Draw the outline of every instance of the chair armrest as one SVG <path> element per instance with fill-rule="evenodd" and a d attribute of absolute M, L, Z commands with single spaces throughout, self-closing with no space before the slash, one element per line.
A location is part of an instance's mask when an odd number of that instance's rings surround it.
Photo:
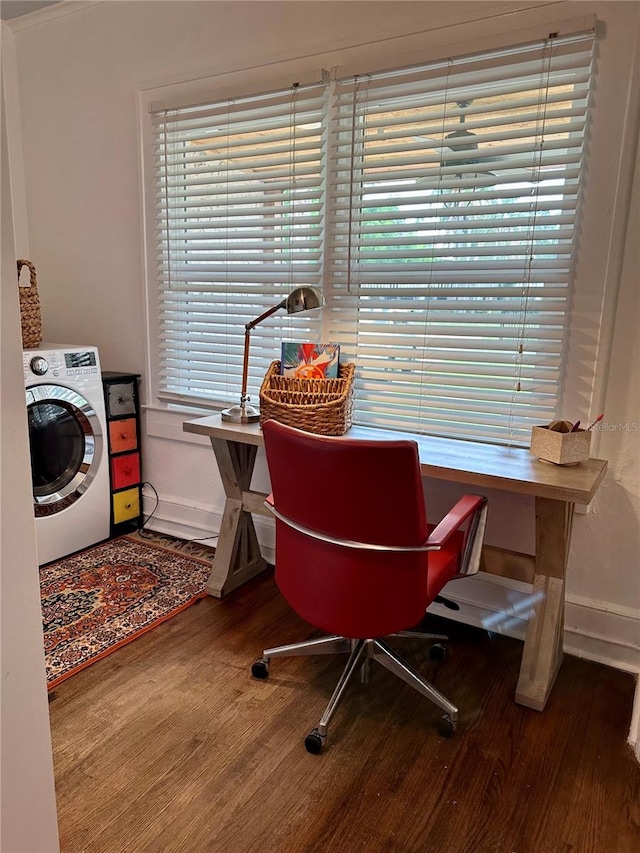
<path fill-rule="evenodd" d="M 466 576 L 479 572 L 482 546 L 485 532 L 488 501 L 486 497 L 471 495 L 466 495 L 461 498 L 440 523 L 436 526 L 427 540 L 427 544 L 442 547 L 451 536 L 469 519 L 469 523 L 465 535 L 459 567 L 457 576 Z"/>
<path fill-rule="evenodd" d="M 335 538 L 303 526 L 284 516 L 276 509 L 272 493 L 264 501 L 265 507 L 279 520 L 289 527 L 313 538 L 342 547 L 362 550 L 396 552 L 426 552 L 439 550 L 467 519 L 471 518 L 464 540 L 459 570 L 457 574 L 471 574 L 478 571 L 487 513 L 487 499 L 481 496 L 467 495 L 460 499 L 448 514 L 436 527 L 423 545 L 415 546 L 388 546 Z"/>
<path fill-rule="evenodd" d="M 460 527 L 470 516 L 481 508 L 486 503 L 487 499 L 483 497 L 474 495 L 465 495 L 460 499 L 441 521 L 432 531 L 427 541 L 430 544 L 442 546 Z"/>
<path fill-rule="evenodd" d="M 278 519 L 292 529 L 316 539 L 346 548 L 375 551 L 402 552 L 423 552 L 440 550 L 456 531 L 470 518 L 469 524 L 465 534 L 457 576 L 475 574 L 479 569 L 481 552 L 486 520 L 488 500 L 483 496 L 467 495 L 460 499 L 448 514 L 434 529 L 424 544 L 419 546 L 388 546 L 338 539 L 307 528 L 282 515 L 275 507 L 273 493 L 264 500 L 264 505 Z"/>

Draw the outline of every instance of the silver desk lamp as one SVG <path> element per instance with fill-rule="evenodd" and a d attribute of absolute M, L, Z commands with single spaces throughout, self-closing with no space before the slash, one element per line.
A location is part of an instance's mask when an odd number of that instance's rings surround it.
<path fill-rule="evenodd" d="M 243 424 L 257 422 L 259 418 L 259 410 L 249 404 L 247 392 L 250 338 L 251 330 L 264 320 L 280 309 L 285 309 L 288 314 L 292 314 L 307 311 L 324 306 L 324 297 L 319 289 L 308 286 L 302 286 L 295 289 L 282 301 L 245 325 L 242 383 L 240 403 L 222 411 L 221 416 L 222 421 Z"/>

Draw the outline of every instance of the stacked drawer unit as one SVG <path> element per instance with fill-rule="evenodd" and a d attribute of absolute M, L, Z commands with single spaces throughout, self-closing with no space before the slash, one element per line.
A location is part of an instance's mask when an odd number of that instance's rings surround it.
<path fill-rule="evenodd" d="M 140 417 L 138 387 L 139 374 L 102 371 L 102 378 L 104 390 L 107 424 L 111 498 L 111 535 L 118 535 L 135 529 L 141 525 L 142 507 L 142 486 L 140 452 Z"/>

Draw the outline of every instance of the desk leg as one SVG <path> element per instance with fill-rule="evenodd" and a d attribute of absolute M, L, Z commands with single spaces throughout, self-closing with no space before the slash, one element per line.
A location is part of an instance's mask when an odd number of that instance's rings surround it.
<path fill-rule="evenodd" d="M 251 512 L 244 506 L 242 494 L 249 491 L 258 447 L 211 437 L 211 442 L 221 477 L 226 497 L 220 531 L 213 561 L 212 570 L 206 585 L 207 594 L 220 598 L 261 572 L 268 565 L 261 555 Z"/>
<path fill-rule="evenodd" d="M 563 654 L 565 579 L 570 542 L 573 511 L 573 503 L 538 497 L 536 503 L 535 537 L 536 541 L 535 573 L 533 587 L 533 604 L 525 639 L 519 679 L 516 691 L 516 702 L 539 711 L 544 709 L 561 663 Z"/>

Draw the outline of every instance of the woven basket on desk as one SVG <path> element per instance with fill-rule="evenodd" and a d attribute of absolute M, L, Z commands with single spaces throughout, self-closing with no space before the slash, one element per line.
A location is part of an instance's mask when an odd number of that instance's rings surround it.
<path fill-rule="evenodd" d="M 355 372 L 355 364 L 339 364 L 339 378 L 329 379 L 305 379 L 291 378 L 280 375 L 280 361 L 273 361 L 267 371 L 260 390 L 260 424 L 271 419 L 308 432 L 326 435 L 344 435 L 352 425 L 353 383 Z"/>

